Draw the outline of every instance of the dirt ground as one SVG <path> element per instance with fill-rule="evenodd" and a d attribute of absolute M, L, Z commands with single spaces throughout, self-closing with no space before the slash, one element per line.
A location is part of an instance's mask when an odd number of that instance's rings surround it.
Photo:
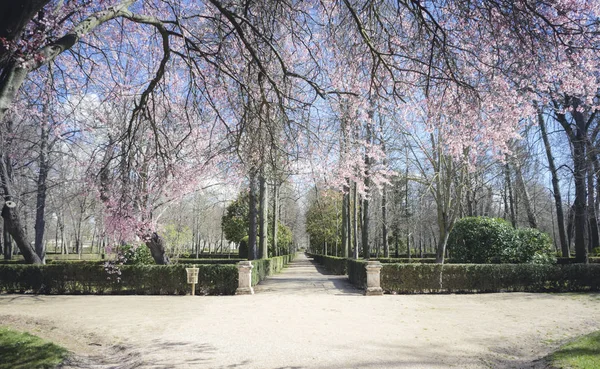
<path fill-rule="evenodd" d="M 65 346 L 75 354 L 65 368 L 258 368 L 263 369 L 408 368 L 545 368 L 542 358 L 569 339 L 600 329 L 600 294 L 531 294 L 527 293 L 460 295 L 407 295 L 363 296 L 346 283 L 343 277 L 322 275 L 302 258 L 284 272 L 256 288 L 256 294 L 251 296 L 58 296 L 0 295 L 0 324 L 27 331 Z"/>

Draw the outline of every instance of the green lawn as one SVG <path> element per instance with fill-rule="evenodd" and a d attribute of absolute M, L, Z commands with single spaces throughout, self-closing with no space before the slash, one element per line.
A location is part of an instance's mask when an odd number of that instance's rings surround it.
<path fill-rule="evenodd" d="M 66 349 L 49 342 L 43 340 L 31 334 L 15 331 L 4 327 L 0 327 L 0 369 L 47 369 L 54 368 L 64 360 L 68 354 Z"/>
<path fill-rule="evenodd" d="M 574 341 L 563 346 L 550 357 L 551 363 L 554 367 L 564 369 L 596 369 L 600 368 L 600 331 L 581 337 Z"/>

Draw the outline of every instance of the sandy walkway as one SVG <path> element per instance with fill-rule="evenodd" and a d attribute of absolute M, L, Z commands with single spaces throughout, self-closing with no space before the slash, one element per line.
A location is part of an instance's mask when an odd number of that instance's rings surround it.
<path fill-rule="evenodd" d="M 281 274 L 257 287 L 257 294 L 252 296 L 197 297 L 185 296 L 38 296 L 0 295 L 0 323 L 22 329 L 56 341 L 79 354 L 70 367 L 105 368 L 232 368 L 290 369 L 316 368 L 531 368 L 534 362 L 568 339 L 600 328 L 600 294 L 527 294 L 523 293 L 468 295 L 407 295 L 365 297 L 359 294 L 340 277 L 320 275 L 307 261 L 300 260 Z"/>

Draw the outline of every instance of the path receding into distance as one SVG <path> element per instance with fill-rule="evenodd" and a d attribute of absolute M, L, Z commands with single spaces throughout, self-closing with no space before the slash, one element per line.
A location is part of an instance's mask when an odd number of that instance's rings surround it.
<path fill-rule="evenodd" d="M 269 277 L 254 288 L 256 294 L 262 294 L 266 293 L 282 295 L 301 295 L 340 294 L 348 294 L 361 295 L 362 291 L 355 288 L 348 280 L 347 276 L 333 275 L 329 274 L 326 270 L 314 262 L 304 254 L 298 254 L 296 258 L 279 274 Z"/>
<path fill-rule="evenodd" d="M 194 368 L 207 369 L 244 368 L 261 369 L 337 369 L 370 368 L 432 369 L 441 368 L 545 368 L 539 360 L 568 339 L 599 329 L 600 294 L 546 294 L 510 293 L 459 295 L 401 295 L 365 296 L 348 284 L 344 277 L 325 274 L 302 255 L 280 274 L 272 277 L 255 287 L 256 295 L 234 296 L 62 296 L 0 295 L 0 324 L 24 330 L 61 344 L 77 354 L 65 368 L 124 369 Z"/>

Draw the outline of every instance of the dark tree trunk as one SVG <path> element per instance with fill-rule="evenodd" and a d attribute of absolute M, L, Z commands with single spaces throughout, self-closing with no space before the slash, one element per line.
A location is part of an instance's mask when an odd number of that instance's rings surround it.
<path fill-rule="evenodd" d="M 382 231 L 383 253 L 385 258 L 389 258 L 389 245 L 388 238 L 387 215 L 387 186 L 384 184 L 382 196 Z"/>
<path fill-rule="evenodd" d="M 597 215 L 594 204 L 595 204 L 594 194 L 595 194 L 594 180 L 595 176 L 593 164 L 595 160 L 595 154 L 592 147 L 588 147 L 588 157 L 587 190 L 588 218 L 588 229 L 589 235 L 588 252 L 592 252 L 594 248 L 600 247 L 599 233 Z"/>
<path fill-rule="evenodd" d="M 353 213 L 353 225 L 352 229 L 353 235 L 352 242 L 353 240 L 353 258 L 357 260 L 359 256 L 358 239 L 358 205 L 359 207 L 358 200 L 358 193 L 357 184 L 355 181 L 353 192 L 353 206 L 354 204 Z"/>
<path fill-rule="evenodd" d="M 362 212 L 363 216 L 362 229 L 362 236 L 363 258 L 366 260 L 370 259 L 369 231 L 370 224 L 369 207 L 369 201 L 366 197 L 363 202 Z"/>
<path fill-rule="evenodd" d="M 273 213 L 272 234 L 273 244 L 272 244 L 274 256 L 278 256 L 280 254 L 278 248 L 278 234 L 279 212 L 279 185 L 276 179 L 273 188 Z"/>
<path fill-rule="evenodd" d="M 535 214 L 531 205 L 530 197 L 523 178 L 521 167 L 515 164 L 515 170 L 516 182 L 523 199 L 523 203 L 525 207 L 528 219 L 529 227 L 533 228 L 537 228 L 537 220 Z"/>
<path fill-rule="evenodd" d="M 5 203 L 0 214 L 4 219 L 4 231 L 9 233 L 16 244 L 27 263 L 34 264 L 41 264 L 42 260 L 38 256 L 29 241 L 26 234 L 24 225 L 22 224 L 16 207 L 10 208 Z M 11 179 L 5 157 L 0 145 L 0 180 L 6 201 L 13 200 L 13 194 L 10 181 Z"/>
<path fill-rule="evenodd" d="M 260 186 L 259 195 L 260 199 L 259 222 L 259 253 L 258 257 L 261 259 L 264 259 L 268 258 L 267 228 L 268 226 L 268 189 L 263 169 L 260 176 L 259 180 Z"/>
<path fill-rule="evenodd" d="M 7 221 L 3 220 L 2 219 L 3 228 L 2 233 L 2 237 L 4 246 L 3 255 L 5 260 L 11 260 L 12 258 L 13 250 L 11 237 L 5 225 Z"/>
<path fill-rule="evenodd" d="M 257 202 L 257 182 L 257 175 L 255 171 L 251 171 L 249 181 L 250 188 L 249 193 L 249 224 L 248 237 L 249 235 L 248 244 L 248 260 L 255 260 L 257 257 L 257 247 L 256 243 L 257 235 L 257 219 L 258 215 Z"/>
<path fill-rule="evenodd" d="M 345 186 L 342 201 L 342 254 L 344 258 L 347 258 L 349 254 L 348 251 L 349 247 L 348 226 L 349 222 L 348 221 L 348 204 L 347 206 L 348 198 L 348 190 Z"/>
<path fill-rule="evenodd" d="M 155 232 L 153 232 L 149 239 L 145 242 L 149 249 L 154 260 L 156 264 L 163 265 L 170 264 L 170 260 L 166 254 L 166 251 L 164 243 L 164 239 Z"/>
<path fill-rule="evenodd" d="M 586 192 L 587 188 L 586 183 L 586 169 L 587 164 L 585 160 L 585 142 L 579 137 L 573 144 L 574 166 L 575 199 L 574 206 L 575 249 L 576 255 L 576 261 L 580 263 L 587 263 L 587 228 L 587 207 Z"/>
<path fill-rule="evenodd" d="M 560 189 L 558 173 L 556 167 L 543 116 L 541 111 L 538 111 L 538 121 L 542 137 L 544 144 L 552 180 L 553 192 L 555 203 L 558 230 L 562 255 L 564 257 L 569 257 L 570 255 L 565 226 L 565 222 L 563 208 L 563 204 Z"/>
<path fill-rule="evenodd" d="M 370 158 L 366 152 L 364 157 L 365 167 L 365 178 L 364 182 L 365 186 L 365 196 L 362 202 L 363 207 L 362 208 L 363 215 L 362 230 L 362 236 L 363 258 L 366 260 L 370 259 L 370 246 L 369 242 L 370 220 L 369 205 L 370 201 L 369 196 L 371 191 L 370 190 L 371 183 L 370 176 Z M 369 121 L 366 126 L 366 133 L 367 135 L 366 140 L 367 144 L 370 144 L 372 140 L 371 124 Z M 371 110 L 370 116 L 372 122 L 373 113 Z"/>
<path fill-rule="evenodd" d="M 510 167 L 508 163 L 508 161 L 505 165 L 504 169 L 505 173 L 505 181 L 508 191 L 508 198 L 510 214 L 511 223 L 513 227 L 516 227 L 517 223 L 516 219 L 515 206 L 511 181 L 510 174 Z"/>
<path fill-rule="evenodd" d="M 574 214 L 574 225 L 576 262 L 581 263 L 588 263 L 588 258 L 587 241 L 588 243 L 587 224 L 588 220 L 587 197 L 586 193 L 587 189 L 586 179 L 587 175 L 587 157 L 586 153 L 587 137 L 587 125 L 583 114 L 578 110 L 579 102 L 577 99 L 572 99 L 573 105 L 572 115 L 575 122 L 575 129 L 572 129 L 564 114 L 556 113 L 557 120 L 563 127 L 573 147 L 573 166 L 575 189 L 575 201 L 573 206 Z"/>

